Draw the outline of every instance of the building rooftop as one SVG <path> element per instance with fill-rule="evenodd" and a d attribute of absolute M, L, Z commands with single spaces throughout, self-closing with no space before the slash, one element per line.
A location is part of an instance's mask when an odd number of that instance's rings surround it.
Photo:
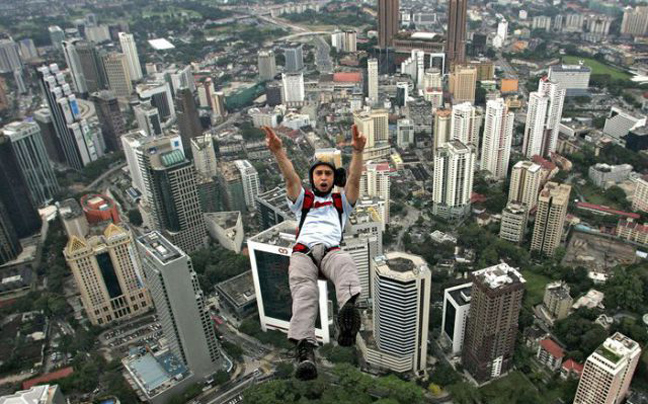
<path fill-rule="evenodd" d="M 563 349 L 555 342 L 548 338 L 540 341 L 540 346 L 552 356 L 555 358 L 560 359 L 564 357 L 565 353 Z"/>
<path fill-rule="evenodd" d="M 598 205 L 585 202 L 577 202 L 577 208 L 596 211 L 605 214 L 627 217 L 637 220 L 640 219 L 640 215 L 635 213 L 630 212 L 626 212 L 618 210 L 602 205 Z"/>
<path fill-rule="evenodd" d="M 74 373 L 73 367 L 69 367 L 63 368 L 50 373 L 44 374 L 38 377 L 27 380 L 22 383 L 22 388 L 26 390 L 36 385 L 53 381 L 67 377 Z"/>
<path fill-rule="evenodd" d="M 170 351 L 165 351 L 157 355 L 147 352 L 142 355 L 131 356 L 122 360 L 124 365 L 137 384 L 144 392 L 147 396 L 152 397 L 171 387 L 188 375 L 189 371 Z"/>
<path fill-rule="evenodd" d="M 615 333 L 615 334 L 605 340 L 602 345 L 595 350 L 595 353 L 603 357 L 614 364 L 616 364 L 624 358 L 639 350 L 639 344 L 633 340 L 618 332 Z"/>
<path fill-rule="evenodd" d="M 472 282 L 468 283 L 451 288 L 447 289 L 449 294 L 456 303 L 462 306 L 469 304 L 471 300 Z"/>
<path fill-rule="evenodd" d="M 79 203 L 73 198 L 69 198 L 59 203 L 59 213 L 64 220 L 70 220 L 79 217 L 83 215 L 83 211 Z"/>
<path fill-rule="evenodd" d="M 505 263 L 501 263 L 490 267 L 476 271 L 472 273 L 476 280 L 488 286 L 492 289 L 496 289 L 514 284 L 524 284 L 526 281 L 518 270 Z"/>
<path fill-rule="evenodd" d="M 241 215 L 240 211 L 228 211 L 226 212 L 213 212 L 205 213 L 206 218 L 207 218 L 219 226 L 224 229 L 229 229 L 235 227 Z"/>
<path fill-rule="evenodd" d="M 230 301 L 235 302 L 237 306 L 243 306 L 248 303 L 255 300 L 256 298 L 252 273 L 250 270 L 241 274 L 216 285 L 216 289 L 222 294 L 226 295 Z"/>
<path fill-rule="evenodd" d="M 258 194 L 256 197 L 257 201 L 260 201 L 266 205 L 272 206 L 274 208 L 280 211 L 287 217 L 294 217 L 294 215 L 287 205 L 286 193 L 286 189 L 282 186 L 283 187 L 277 187 L 263 193 Z"/>
<path fill-rule="evenodd" d="M 55 390 L 59 387 L 55 385 L 51 386 L 46 384 L 33 387 L 27 390 L 18 391 L 13 394 L 0 397 L 0 404 L 39 404 L 50 403 L 51 395 L 55 393 L 49 389 Z"/>
<path fill-rule="evenodd" d="M 547 292 L 562 300 L 567 299 L 571 299 L 569 286 L 565 283 L 561 282 L 555 282 L 547 285 L 546 288 Z"/>
<path fill-rule="evenodd" d="M 248 239 L 248 243 L 253 242 L 273 245 L 281 247 L 291 248 L 295 242 L 297 223 L 298 222 L 291 220 L 280 223 Z"/>
<path fill-rule="evenodd" d="M 419 275 L 429 273 L 427 263 L 419 256 L 402 252 L 390 252 L 382 256 L 378 256 L 374 258 L 376 273 L 382 276 L 396 279 L 402 281 L 412 281 L 418 278 Z"/>
<path fill-rule="evenodd" d="M 154 256 L 163 263 L 166 263 L 174 260 L 184 255 L 185 254 L 165 238 L 158 232 L 154 231 L 138 238 L 138 242 L 144 247 L 145 247 L 148 253 Z"/>

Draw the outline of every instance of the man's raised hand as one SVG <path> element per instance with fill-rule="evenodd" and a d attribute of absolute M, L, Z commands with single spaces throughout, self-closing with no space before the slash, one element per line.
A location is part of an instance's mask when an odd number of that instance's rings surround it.
<path fill-rule="evenodd" d="M 268 148 L 272 153 L 276 153 L 282 149 L 282 141 L 269 126 L 263 126 L 262 129 L 266 135 L 266 144 Z"/>
<path fill-rule="evenodd" d="M 361 152 L 363 151 L 367 140 L 365 136 L 359 132 L 358 126 L 354 124 L 352 127 L 352 146 L 354 150 L 354 151 Z"/>

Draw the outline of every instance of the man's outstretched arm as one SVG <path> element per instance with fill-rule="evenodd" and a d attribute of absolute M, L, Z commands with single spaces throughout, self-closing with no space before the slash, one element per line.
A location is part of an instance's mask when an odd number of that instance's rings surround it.
<path fill-rule="evenodd" d="M 285 180 L 286 184 L 287 197 L 294 202 L 299 196 L 302 188 L 301 179 L 296 172 L 292 163 L 287 156 L 282 144 L 281 140 L 270 127 L 265 126 L 261 128 L 266 133 L 266 144 L 268 148 L 273 154 L 277 162 L 281 172 Z"/>
<path fill-rule="evenodd" d="M 352 159 L 349 168 L 349 174 L 345 188 L 345 194 L 348 202 L 352 205 L 354 205 L 359 197 L 359 193 L 360 179 L 362 174 L 363 162 L 363 158 L 362 154 L 366 143 L 366 137 L 360 133 L 356 125 L 352 125 L 352 146 L 353 150 L 352 155 Z"/>

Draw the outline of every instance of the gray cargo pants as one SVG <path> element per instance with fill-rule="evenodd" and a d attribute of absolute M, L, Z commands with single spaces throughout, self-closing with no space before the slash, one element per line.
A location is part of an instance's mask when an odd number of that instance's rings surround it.
<path fill-rule="evenodd" d="M 316 345 L 315 325 L 319 309 L 319 292 L 317 283 L 320 269 L 322 274 L 335 285 L 337 302 L 340 308 L 353 296 L 360 293 L 361 289 L 357 269 L 351 255 L 338 249 L 331 251 L 325 255 L 325 247 L 321 243 L 311 248 L 309 255 L 295 251 L 291 256 L 289 268 L 289 281 L 292 298 L 292 316 L 288 335 L 289 339 L 297 341 L 306 339 Z M 323 324 L 327 324 L 328 319 L 321 319 Z"/>

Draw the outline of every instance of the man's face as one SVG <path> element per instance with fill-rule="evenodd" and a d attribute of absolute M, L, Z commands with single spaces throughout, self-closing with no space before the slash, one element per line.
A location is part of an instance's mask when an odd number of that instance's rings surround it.
<path fill-rule="evenodd" d="M 321 192 L 324 193 L 328 192 L 333 186 L 334 177 L 334 173 L 332 169 L 325 165 L 316 166 L 313 172 L 313 179 L 316 189 Z"/>

